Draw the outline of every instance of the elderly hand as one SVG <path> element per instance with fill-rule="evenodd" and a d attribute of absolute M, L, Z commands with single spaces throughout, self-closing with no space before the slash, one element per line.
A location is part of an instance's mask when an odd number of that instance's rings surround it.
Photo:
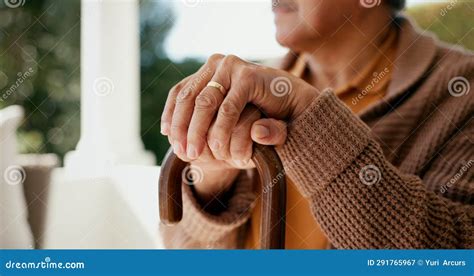
<path fill-rule="evenodd" d="M 212 155 L 215 159 L 237 164 L 231 161 L 241 161 L 244 165 L 250 160 L 252 153 L 252 140 L 259 143 L 269 145 L 282 145 L 286 137 L 286 125 L 284 121 L 293 119 L 303 112 L 317 95 L 317 90 L 306 82 L 284 71 L 274 69 L 247 62 L 235 56 L 213 55 L 196 73 L 188 77 L 179 83 L 170 91 L 161 121 L 162 134 L 167 135 L 174 150 L 178 157 L 186 161 L 202 159 L 203 152 L 207 159 Z M 260 115 L 252 105 L 256 107 L 270 119 L 260 119 Z M 211 82 L 212 86 L 207 84 Z"/>

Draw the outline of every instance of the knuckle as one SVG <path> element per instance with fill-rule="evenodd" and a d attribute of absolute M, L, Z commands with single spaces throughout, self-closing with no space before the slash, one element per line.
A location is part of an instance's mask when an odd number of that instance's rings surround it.
<path fill-rule="evenodd" d="M 176 98 L 176 103 L 179 104 L 187 103 L 190 99 L 191 94 L 193 93 L 193 89 L 191 87 L 187 87 L 179 92 Z"/>
<path fill-rule="evenodd" d="M 187 138 L 188 141 L 201 143 L 202 142 L 206 143 L 206 141 L 207 137 L 201 133 L 197 132 L 189 132 Z"/>
<path fill-rule="evenodd" d="M 231 141 L 230 146 L 231 155 L 234 157 L 238 156 L 242 156 L 245 154 L 247 145 L 248 145 L 249 141 L 248 141 L 242 137 L 232 137 Z"/>
<path fill-rule="evenodd" d="M 247 125 L 239 123 L 232 131 L 232 137 L 239 138 L 248 136 L 249 138 L 250 136 L 250 130 L 249 126 L 251 125 Z"/>
<path fill-rule="evenodd" d="M 168 92 L 167 102 L 171 104 L 175 104 L 176 103 L 176 99 L 179 93 L 182 88 L 182 84 L 178 84 L 176 85 L 170 89 L 169 94 Z"/>
<path fill-rule="evenodd" d="M 230 159 L 230 144 L 228 140 L 224 139 L 222 139 L 223 135 L 222 131 L 214 131 L 213 135 L 208 135 L 207 140 L 208 144 L 210 145 L 210 149 L 213 154 L 214 157 L 219 160 L 225 160 Z M 212 143 L 216 141 L 216 140 L 220 141 L 220 147 L 218 148 L 212 147 Z"/>
<path fill-rule="evenodd" d="M 199 95 L 198 96 L 195 101 L 195 108 L 200 109 L 215 109 L 217 105 L 217 102 L 215 98 L 211 95 L 207 93 L 203 93 Z"/>
<path fill-rule="evenodd" d="M 173 95 L 175 94 L 182 89 L 183 85 L 183 83 L 181 82 L 177 84 L 170 89 L 170 91 L 169 95 Z"/>
<path fill-rule="evenodd" d="M 231 160 L 231 156 L 230 151 L 223 149 L 225 150 L 220 150 L 218 154 L 222 160 Z"/>
<path fill-rule="evenodd" d="M 161 119 L 160 119 L 162 123 L 169 123 L 170 119 L 170 115 L 169 112 L 163 112 L 161 116 Z"/>
<path fill-rule="evenodd" d="M 232 155 L 233 159 L 241 160 L 245 160 L 250 159 L 251 155 L 251 146 L 245 143 L 241 143 L 237 145 L 232 149 Z"/>
<path fill-rule="evenodd" d="M 229 101 L 228 102 L 224 102 L 221 106 L 219 112 L 220 115 L 226 118 L 238 118 L 240 114 L 239 110 L 238 109 L 235 105 L 235 104 Z"/>
<path fill-rule="evenodd" d="M 225 57 L 224 55 L 217 53 L 213 54 L 208 58 L 208 63 L 214 64 L 216 63 Z"/>
<path fill-rule="evenodd" d="M 207 142 L 210 146 L 211 144 L 214 140 L 218 138 L 218 136 L 216 128 L 212 127 L 210 128 L 209 128 L 206 139 L 207 139 Z M 211 147 L 210 147 L 211 149 L 213 148 Z"/>
<path fill-rule="evenodd" d="M 185 129 L 181 126 L 176 124 L 172 124 L 170 128 L 171 135 L 173 139 L 183 138 L 180 136 L 182 136 L 186 133 Z"/>
<path fill-rule="evenodd" d="M 255 68 L 251 66 L 243 66 L 239 71 L 240 78 L 243 80 L 253 80 L 256 76 L 257 72 L 256 68 Z"/>
<path fill-rule="evenodd" d="M 227 66 L 236 64 L 240 62 L 241 60 L 240 58 L 234 55 L 228 55 L 223 58 L 223 64 Z"/>
<path fill-rule="evenodd" d="M 221 137 L 222 139 L 222 135 L 223 136 L 221 128 L 214 127 L 209 129 L 207 134 L 207 138 L 206 139 L 210 146 L 214 141 L 219 140 L 217 141 L 222 141 Z"/>
<path fill-rule="evenodd" d="M 236 152 L 238 151 L 234 151 L 232 152 L 231 153 L 231 159 L 234 160 L 243 160 L 245 155 L 240 151 Z"/>

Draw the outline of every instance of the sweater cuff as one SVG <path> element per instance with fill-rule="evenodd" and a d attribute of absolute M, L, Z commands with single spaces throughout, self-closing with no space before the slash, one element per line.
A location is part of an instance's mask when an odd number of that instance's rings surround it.
<path fill-rule="evenodd" d="M 319 189 L 323 188 L 347 168 L 350 164 L 363 150 L 370 142 L 370 129 L 329 90 L 325 90 L 310 105 L 305 111 L 289 124 L 287 141 L 283 146 L 277 149 L 278 153 L 282 160 L 286 172 L 305 197 L 309 197 Z"/>
<path fill-rule="evenodd" d="M 253 190 L 253 171 L 242 171 L 237 178 L 233 194 L 228 202 L 228 208 L 220 214 L 216 215 L 206 212 L 197 200 L 190 186 L 184 183 L 182 187 L 183 191 L 183 218 L 180 223 L 183 230 L 191 237 L 201 242 L 208 243 L 213 243 L 218 241 L 223 237 L 244 224 L 249 218 L 255 203 L 256 196 Z"/>

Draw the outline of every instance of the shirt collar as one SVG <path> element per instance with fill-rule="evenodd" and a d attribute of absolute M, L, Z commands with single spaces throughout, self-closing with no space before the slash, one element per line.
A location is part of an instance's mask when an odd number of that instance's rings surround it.
<path fill-rule="evenodd" d="M 367 91 L 371 93 L 378 93 L 386 89 L 391 77 L 393 59 L 394 59 L 396 47 L 396 40 L 398 35 L 396 29 L 392 29 L 391 31 L 378 48 L 376 53 L 362 69 L 350 82 L 343 87 L 341 87 L 336 90 L 336 94 L 344 93 L 353 89 L 360 91 Z"/>

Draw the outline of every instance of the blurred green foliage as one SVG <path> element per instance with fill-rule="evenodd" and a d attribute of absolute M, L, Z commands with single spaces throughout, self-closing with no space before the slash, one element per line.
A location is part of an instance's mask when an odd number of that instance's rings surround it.
<path fill-rule="evenodd" d="M 20 131 L 19 139 L 22 152 L 54 152 L 61 155 L 75 146 L 79 132 L 79 105 L 80 91 L 79 87 L 80 73 L 79 61 L 80 31 L 80 1 L 54 1 L 36 0 L 27 2 L 22 6 L 14 8 L 4 6 L 0 7 L 0 90 L 3 95 L 9 88 L 14 92 L 6 99 L 0 100 L 0 105 L 19 104 L 25 108 L 25 119 Z M 34 71 L 32 75 L 24 79 L 23 83 L 16 88 L 12 88 L 22 74 L 30 70 Z M 1 6 L 8 2 L 1 1 Z"/>
<path fill-rule="evenodd" d="M 80 0 L 27 0 L 24 5 L 16 8 L 6 7 L 4 1 L 0 1 L 0 96 L 9 96 L 4 98 L 0 97 L 0 108 L 14 103 L 25 107 L 25 119 L 19 132 L 20 151 L 38 153 L 52 152 L 61 156 L 76 147 L 80 132 Z M 163 47 L 166 36 L 172 25 L 174 17 L 169 1 L 141 1 L 141 105 L 141 123 L 142 137 L 146 148 L 154 152 L 159 162 L 168 147 L 168 140 L 159 133 L 160 117 L 169 89 L 180 80 L 198 69 L 202 63 L 194 60 L 186 60 L 182 62 L 174 62 L 167 58 Z M 11 3 L 22 3 L 21 0 Z M 21 80 L 17 88 L 17 80 Z"/>
<path fill-rule="evenodd" d="M 74 148 L 79 138 L 80 98 L 80 0 L 27 0 L 23 6 L 15 8 L 5 6 L 5 1 L 0 1 L 0 97 L 0 108 L 12 104 L 22 105 L 25 109 L 25 119 L 19 133 L 21 151 L 39 153 L 52 152 L 61 156 Z M 186 60 L 182 62 L 174 62 L 167 58 L 163 47 L 166 36 L 173 24 L 174 18 L 173 10 L 167 1 L 143 0 L 141 5 L 141 130 L 145 147 L 155 153 L 159 162 L 168 147 L 168 140 L 159 134 L 160 116 L 169 89 L 181 79 L 197 70 L 201 64 L 194 60 Z M 449 7 L 447 3 L 432 4 L 413 8 L 407 13 L 415 17 L 422 27 L 438 34 L 441 39 L 451 43 L 461 44 L 470 49 L 474 49 L 474 35 L 469 35 L 474 22 L 473 12 L 474 4 L 463 2 L 453 2 Z"/>
<path fill-rule="evenodd" d="M 451 0 L 451 1 L 444 3 L 433 3 L 416 6 L 408 10 L 406 13 L 415 18 L 420 27 L 436 34 L 443 41 L 453 44 L 461 45 L 468 49 L 474 50 L 474 34 L 472 30 L 474 26 L 474 2 L 472 1 Z"/>

